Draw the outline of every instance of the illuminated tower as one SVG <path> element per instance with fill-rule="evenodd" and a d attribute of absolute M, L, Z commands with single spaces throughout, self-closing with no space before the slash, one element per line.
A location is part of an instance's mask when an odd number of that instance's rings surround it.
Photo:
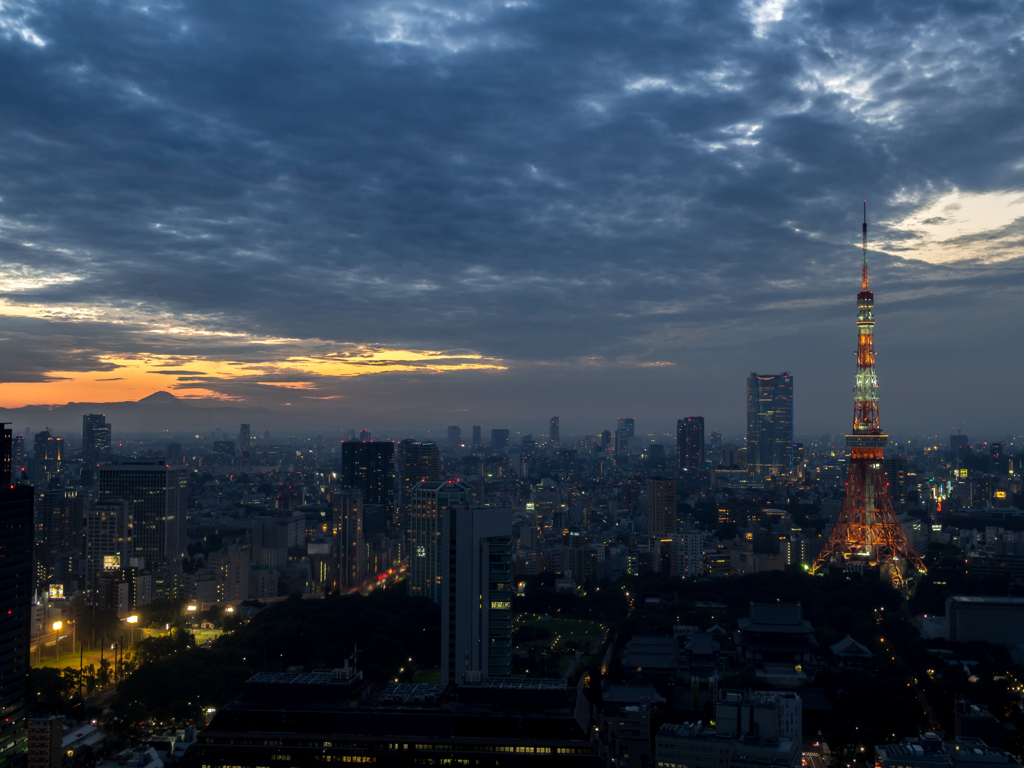
<path fill-rule="evenodd" d="M 864 204 L 862 286 L 857 298 L 859 337 L 858 341 L 856 385 L 854 389 L 855 408 L 852 433 L 846 436 L 850 459 L 846 492 L 836 525 L 811 569 L 812 573 L 834 564 L 841 566 L 856 564 L 876 566 L 900 589 L 904 586 L 904 562 L 921 572 L 925 571 L 924 565 L 906 536 L 897 519 L 892 504 L 884 465 L 883 450 L 888 438 L 880 429 L 873 335 L 873 295 L 869 288 L 868 273 L 866 208 Z"/>

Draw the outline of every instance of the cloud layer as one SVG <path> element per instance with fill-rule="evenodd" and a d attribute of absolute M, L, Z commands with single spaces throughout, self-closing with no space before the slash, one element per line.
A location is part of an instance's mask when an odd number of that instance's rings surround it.
<path fill-rule="evenodd" d="M 870 199 L 873 283 L 879 302 L 878 347 L 884 421 L 891 430 L 942 431 L 965 420 L 1000 436 L 1020 429 L 1016 396 L 990 382 L 1020 380 L 1019 337 L 1024 203 L 1024 99 L 1019 75 L 1024 54 L 1024 11 L 1019 3 L 632 0 L 472 0 L 252 3 L 4 1 L 0 7 L 0 131 L 0 343 L 5 359 L 0 395 L 5 404 L 141 397 L 156 388 L 275 407 L 287 401 L 323 411 L 326 424 L 442 425 L 452 419 L 541 425 L 559 411 L 564 431 L 595 432 L 628 411 L 658 431 L 686 414 L 704 413 L 711 429 L 742 430 L 746 373 L 791 370 L 797 379 L 797 431 L 843 431 L 850 416 L 861 199 Z M 955 400 L 943 378 L 952 365 L 961 376 Z"/>

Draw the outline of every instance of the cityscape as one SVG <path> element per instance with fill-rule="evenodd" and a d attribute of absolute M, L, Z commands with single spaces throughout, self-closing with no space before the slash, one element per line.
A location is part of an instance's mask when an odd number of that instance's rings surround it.
<path fill-rule="evenodd" d="M 1023 12 L 1020 3 L 621 0 L 361 0 L 272 4 L 2 0 L 0 4 L 0 128 L 0 751 L 0 768 L 301 768 L 333 763 L 478 768 L 1020 768 L 1024 759 L 1024 321 Z"/>

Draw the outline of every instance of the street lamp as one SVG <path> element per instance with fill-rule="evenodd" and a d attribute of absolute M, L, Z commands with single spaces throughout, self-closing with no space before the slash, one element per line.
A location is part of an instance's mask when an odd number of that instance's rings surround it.
<path fill-rule="evenodd" d="M 59 631 L 62 629 L 63 625 L 62 621 L 55 621 L 52 625 L 55 635 L 55 658 L 59 659 Z"/>
<path fill-rule="evenodd" d="M 131 615 L 126 618 L 126 622 L 130 625 L 130 644 L 134 646 L 134 625 L 138 623 L 139 618 L 138 615 Z"/>

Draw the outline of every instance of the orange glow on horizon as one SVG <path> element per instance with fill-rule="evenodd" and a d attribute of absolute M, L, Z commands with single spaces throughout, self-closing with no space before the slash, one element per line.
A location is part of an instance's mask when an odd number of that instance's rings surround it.
<path fill-rule="evenodd" d="M 14 408 L 32 405 L 55 405 L 76 402 L 94 403 L 136 401 L 160 391 L 167 391 L 182 399 L 208 398 L 229 401 L 245 400 L 219 392 L 218 382 L 234 382 L 258 385 L 269 390 L 275 387 L 294 393 L 309 392 L 308 399 L 335 399 L 341 396 L 324 389 L 338 379 L 392 372 L 446 373 L 469 370 L 506 371 L 501 362 L 470 353 L 397 350 L 365 347 L 353 352 L 315 356 L 297 356 L 263 362 L 224 361 L 193 357 L 146 355 L 127 357 L 104 356 L 99 360 L 111 370 L 49 372 L 50 381 L 0 383 L 0 406 Z"/>

